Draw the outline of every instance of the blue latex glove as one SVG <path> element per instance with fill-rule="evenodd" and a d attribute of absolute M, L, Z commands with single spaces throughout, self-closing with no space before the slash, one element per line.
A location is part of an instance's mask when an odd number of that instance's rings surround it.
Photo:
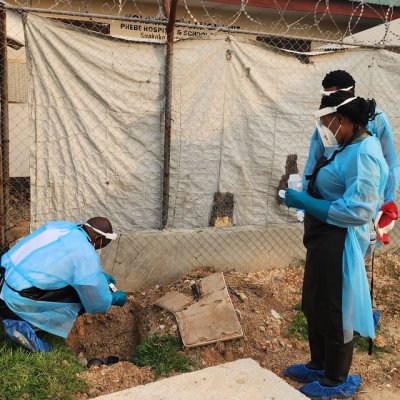
<path fill-rule="evenodd" d="M 285 199 L 284 198 L 285 204 L 289 207 L 291 207 L 304 210 L 313 216 L 326 223 L 331 202 L 321 199 L 317 199 L 308 194 L 306 190 L 299 192 L 291 189 L 287 189 Z"/>
<path fill-rule="evenodd" d="M 112 305 L 120 306 L 120 307 L 124 306 L 127 300 L 127 296 L 125 292 L 123 291 L 117 291 L 113 293 L 112 294 Z"/>
<path fill-rule="evenodd" d="M 108 274 L 104 272 L 103 273 L 107 280 L 108 284 L 110 284 L 111 283 L 115 285 L 116 283 L 116 282 L 115 278 L 111 275 Z"/>

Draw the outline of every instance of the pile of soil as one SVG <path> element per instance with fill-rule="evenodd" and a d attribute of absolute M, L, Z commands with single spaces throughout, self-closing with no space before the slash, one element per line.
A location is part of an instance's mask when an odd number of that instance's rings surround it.
<path fill-rule="evenodd" d="M 123 361 L 129 360 L 133 354 L 136 347 L 140 340 L 137 317 L 139 308 L 136 302 L 131 297 L 124 307 L 112 307 L 110 311 L 105 314 L 85 315 L 79 316 L 67 340 L 68 344 L 79 358 L 82 363 L 86 365 L 89 360 L 96 358 L 105 359 L 110 356 L 116 356 Z"/>
<path fill-rule="evenodd" d="M 139 368 L 127 361 L 123 361 L 109 366 L 104 365 L 98 367 L 94 366 L 89 371 L 85 371 L 80 375 L 88 382 L 90 389 L 88 393 L 80 394 L 75 397 L 76 400 L 85 399 L 98 396 L 136 386 L 152 382 L 154 379 L 154 375 L 149 369 Z"/>
<path fill-rule="evenodd" d="M 301 296 L 303 265 L 294 265 L 289 268 L 272 270 L 246 274 L 233 271 L 224 273 L 226 283 L 230 291 L 231 299 L 243 329 L 244 337 L 238 339 L 185 350 L 186 355 L 193 359 L 197 369 L 248 357 L 255 359 L 264 367 L 283 377 L 282 372 L 285 367 L 294 363 L 308 361 L 308 343 L 297 331 L 291 331 L 291 323 L 297 314 Z M 174 315 L 153 305 L 154 301 L 172 289 L 190 296 L 192 282 L 215 272 L 209 268 L 203 268 L 189 274 L 181 280 L 161 287 L 157 286 L 129 294 L 127 305 L 122 308 L 112 307 L 111 311 L 105 315 L 80 317 L 68 340 L 76 354 L 87 358 L 117 355 L 123 360 L 129 360 L 137 343 L 154 334 L 166 334 L 179 335 Z M 395 399 L 390 395 L 400 396 L 400 334 L 398 320 L 400 309 L 400 291 L 399 287 L 400 267 L 399 254 L 393 253 L 377 257 L 375 268 L 375 279 L 376 297 L 379 308 L 382 312 L 380 329 L 375 344 L 385 348 L 369 356 L 366 351 L 356 348 L 351 373 L 363 375 L 363 385 L 355 398 L 360 400 L 375 399 Z M 97 395 L 120 390 L 148 382 L 151 378 L 148 370 L 139 369 L 128 363 L 121 363 L 111 366 L 93 367 L 83 374 Z M 300 386 L 290 380 L 286 380 L 294 387 Z M 109 379 L 102 379 L 105 374 Z"/>

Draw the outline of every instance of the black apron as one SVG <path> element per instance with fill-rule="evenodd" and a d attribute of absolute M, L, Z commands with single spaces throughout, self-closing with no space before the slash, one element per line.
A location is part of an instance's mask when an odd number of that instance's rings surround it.
<path fill-rule="evenodd" d="M 5 280 L 5 271 L 4 267 L 0 267 L 0 294 L 4 284 L 8 286 L 12 290 L 16 292 L 21 296 L 37 301 L 59 302 L 66 303 L 81 303 L 78 293 L 71 286 L 67 286 L 63 288 L 50 290 L 43 290 L 36 287 L 32 287 L 28 288 L 18 291 L 11 287 Z M 0 318 L 5 319 L 14 319 L 19 320 L 22 319 L 12 312 L 7 306 L 4 300 L 0 299 Z M 81 311 L 80 314 L 84 312 Z"/>
<path fill-rule="evenodd" d="M 302 309 L 307 319 L 310 330 L 336 342 L 343 343 L 342 304 L 342 262 L 347 228 L 342 228 L 323 222 L 309 214 L 305 212 L 303 244 L 307 250 L 302 295 Z M 321 198 L 315 187 L 315 181 L 319 170 L 330 162 L 323 156 L 318 162 L 313 173 L 309 178 L 308 193 L 315 198 Z"/>

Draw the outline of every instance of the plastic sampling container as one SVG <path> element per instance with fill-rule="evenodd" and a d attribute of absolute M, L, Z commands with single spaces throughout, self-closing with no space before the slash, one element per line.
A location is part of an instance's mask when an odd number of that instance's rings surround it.
<path fill-rule="evenodd" d="M 291 174 L 289 177 L 288 184 L 288 188 L 291 189 L 301 192 L 303 188 L 301 175 L 297 174 Z"/>

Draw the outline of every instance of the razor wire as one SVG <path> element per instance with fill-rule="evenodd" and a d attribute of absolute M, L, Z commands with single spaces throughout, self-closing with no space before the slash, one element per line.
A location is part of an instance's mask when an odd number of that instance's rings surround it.
<path fill-rule="evenodd" d="M 319 107 L 321 81 L 326 73 L 335 69 L 348 70 L 356 79 L 357 95 L 376 98 L 379 107 L 388 114 L 393 126 L 397 146 L 400 121 L 397 109 L 400 81 L 380 72 L 397 61 L 398 49 L 386 44 L 389 23 L 398 10 L 391 5 L 379 8 L 366 2 L 352 2 L 348 17 L 339 17 L 334 13 L 332 1 L 318 1 L 300 16 L 289 8 L 291 2 L 275 1 L 275 8 L 266 14 L 242 0 L 237 6 L 215 10 L 209 2 L 183 0 L 177 14 L 172 71 L 170 175 L 168 219 L 162 222 L 163 153 L 165 126 L 165 57 L 167 14 L 165 4 L 157 0 L 149 6 L 136 1 L 82 2 L 59 1 L 51 4 L 42 1 L 16 2 L 9 10 L 25 19 L 31 14 L 59 24 L 46 32 L 45 22 L 36 21 L 37 36 L 28 36 L 32 42 L 47 32 L 54 36 L 58 28 L 70 32 L 42 48 L 40 43 L 30 43 L 31 54 L 26 55 L 26 43 L 20 43 L 8 34 L 7 60 L 10 149 L 8 163 L 10 177 L 5 249 L 42 224 L 55 219 L 82 221 L 97 214 L 107 216 L 122 235 L 117 245 L 131 267 L 148 280 L 163 265 L 164 255 L 181 254 L 176 267 L 208 265 L 220 268 L 239 268 L 244 265 L 255 270 L 289 263 L 303 258 L 305 252 L 301 242 L 302 226 L 294 210 L 286 208 L 277 193 L 286 187 L 290 174 L 302 174 L 314 125 L 311 113 Z M 344 38 L 384 22 L 387 32 L 366 46 L 344 47 Z M 397 229 L 392 233 L 392 245 L 400 244 L 400 235 Z M 11 32 L 17 23 L 15 19 L 7 18 L 7 29 Z M 67 41 L 71 57 L 60 56 Z M 89 35 L 91 45 L 79 41 L 80 35 Z M 123 257 L 114 254 L 112 265 L 120 264 Z M 73 52 L 86 54 L 82 64 Z M 34 58 L 43 53 L 40 68 Z M 340 47 L 340 52 L 330 52 L 329 46 Z M 363 16 L 376 13 L 374 21 Z M 164 279 L 177 272 L 169 269 Z"/>

